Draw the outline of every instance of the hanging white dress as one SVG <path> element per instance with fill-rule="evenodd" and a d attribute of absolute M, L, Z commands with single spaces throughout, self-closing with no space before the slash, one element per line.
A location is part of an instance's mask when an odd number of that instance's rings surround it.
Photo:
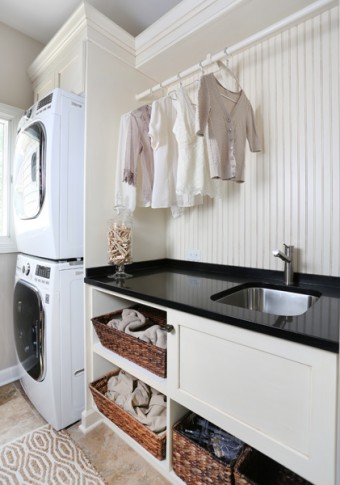
<path fill-rule="evenodd" d="M 206 138 L 197 136 L 195 126 L 196 110 L 186 90 L 182 86 L 175 91 L 177 115 L 173 130 L 178 144 L 178 162 L 176 186 L 178 205 L 182 207 L 189 207 L 203 202 L 203 196 L 215 197 L 219 194 L 217 181 L 210 178 L 209 163 Z"/>
<path fill-rule="evenodd" d="M 176 109 L 171 97 L 167 96 L 154 101 L 152 104 L 151 116 L 149 128 L 149 133 L 151 140 L 151 145 L 154 151 L 154 180 L 151 204 L 151 208 L 171 208 L 174 217 L 180 215 L 177 206 L 176 186 L 178 154 L 177 143 L 173 130 L 176 117 Z"/>

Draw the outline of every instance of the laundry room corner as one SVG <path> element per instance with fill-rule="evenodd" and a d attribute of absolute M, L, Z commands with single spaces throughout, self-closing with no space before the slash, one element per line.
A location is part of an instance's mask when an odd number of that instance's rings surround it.
<path fill-rule="evenodd" d="M 50 452 L 34 467 L 42 443 L 35 439 L 28 453 L 12 451 L 45 428 L 54 436 L 67 436 L 98 474 L 92 485 L 179 485 L 194 484 L 241 485 L 340 485 L 340 150 L 339 139 L 340 113 L 340 0 L 116 0 L 112 2 L 97 0 L 0 0 L 0 49 L 4 71 L 0 78 L 0 485 L 13 456 L 8 476 L 18 483 L 73 485 L 90 481 L 75 478 L 76 452 L 69 453 L 70 475 L 64 466 L 55 474 Z M 15 458 L 24 462 L 22 476 L 39 468 L 45 478 L 22 479 Z M 66 461 L 66 445 L 59 442 L 52 450 Z M 125 13 L 133 25 L 124 24 Z"/>

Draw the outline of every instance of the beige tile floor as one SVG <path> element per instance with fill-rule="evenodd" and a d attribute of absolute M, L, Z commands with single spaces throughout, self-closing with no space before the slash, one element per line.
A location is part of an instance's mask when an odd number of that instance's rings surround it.
<path fill-rule="evenodd" d="M 108 485 L 169 485 L 167 481 L 131 448 L 105 425 L 101 424 L 87 434 L 83 434 L 79 429 L 79 422 L 67 429 L 73 439 L 83 450 L 92 463 L 102 475 Z M 19 437 L 26 433 L 42 426 L 46 423 L 24 394 L 19 382 L 0 387 L 0 446 Z"/>

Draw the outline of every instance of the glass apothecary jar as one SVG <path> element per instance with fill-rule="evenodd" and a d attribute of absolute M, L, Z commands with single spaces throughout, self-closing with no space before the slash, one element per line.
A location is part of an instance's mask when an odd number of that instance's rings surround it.
<path fill-rule="evenodd" d="M 131 211 L 127 208 L 123 206 L 115 206 L 113 217 L 109 220 L 107 240 L 108 240 L 108 248 L 109 264 L 116 265 L 116 272 L 111 277 L 115 279 L 123 279 L 133 276 L 125 273 L 125 265 L 132 263 L 132 239 L 133 217 Z"/>

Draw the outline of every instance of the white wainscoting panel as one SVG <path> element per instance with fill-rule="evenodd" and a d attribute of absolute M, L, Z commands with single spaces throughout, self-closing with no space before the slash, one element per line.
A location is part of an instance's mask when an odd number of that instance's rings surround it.
<path fill-rule="evenodd" d="M 188 249 L 200 249 L 202 262 L 282 270 L 283 262 L 272 256 L 272 250 L 277 247 L 281 249 L 283 242 L 296 246 L 297 271 L 307 273 L 340 276 L 340 236 L 339 101 L 339 7 L 335 6 L 327 11 L 290 28 L 234 56 L 230 61 L 230 66 L 239 77 L 240 82 L 254 109 L 258 126 L 263 142 L 263 152 L 256 154 L 247 151 L 245 184 L 223 183 L 221 199 L 206 200 L 203 206 L 187 209 L 182 217 L 174 220 L 170 214 L 167 224 L 167 257 L 185 260 Z"/>

